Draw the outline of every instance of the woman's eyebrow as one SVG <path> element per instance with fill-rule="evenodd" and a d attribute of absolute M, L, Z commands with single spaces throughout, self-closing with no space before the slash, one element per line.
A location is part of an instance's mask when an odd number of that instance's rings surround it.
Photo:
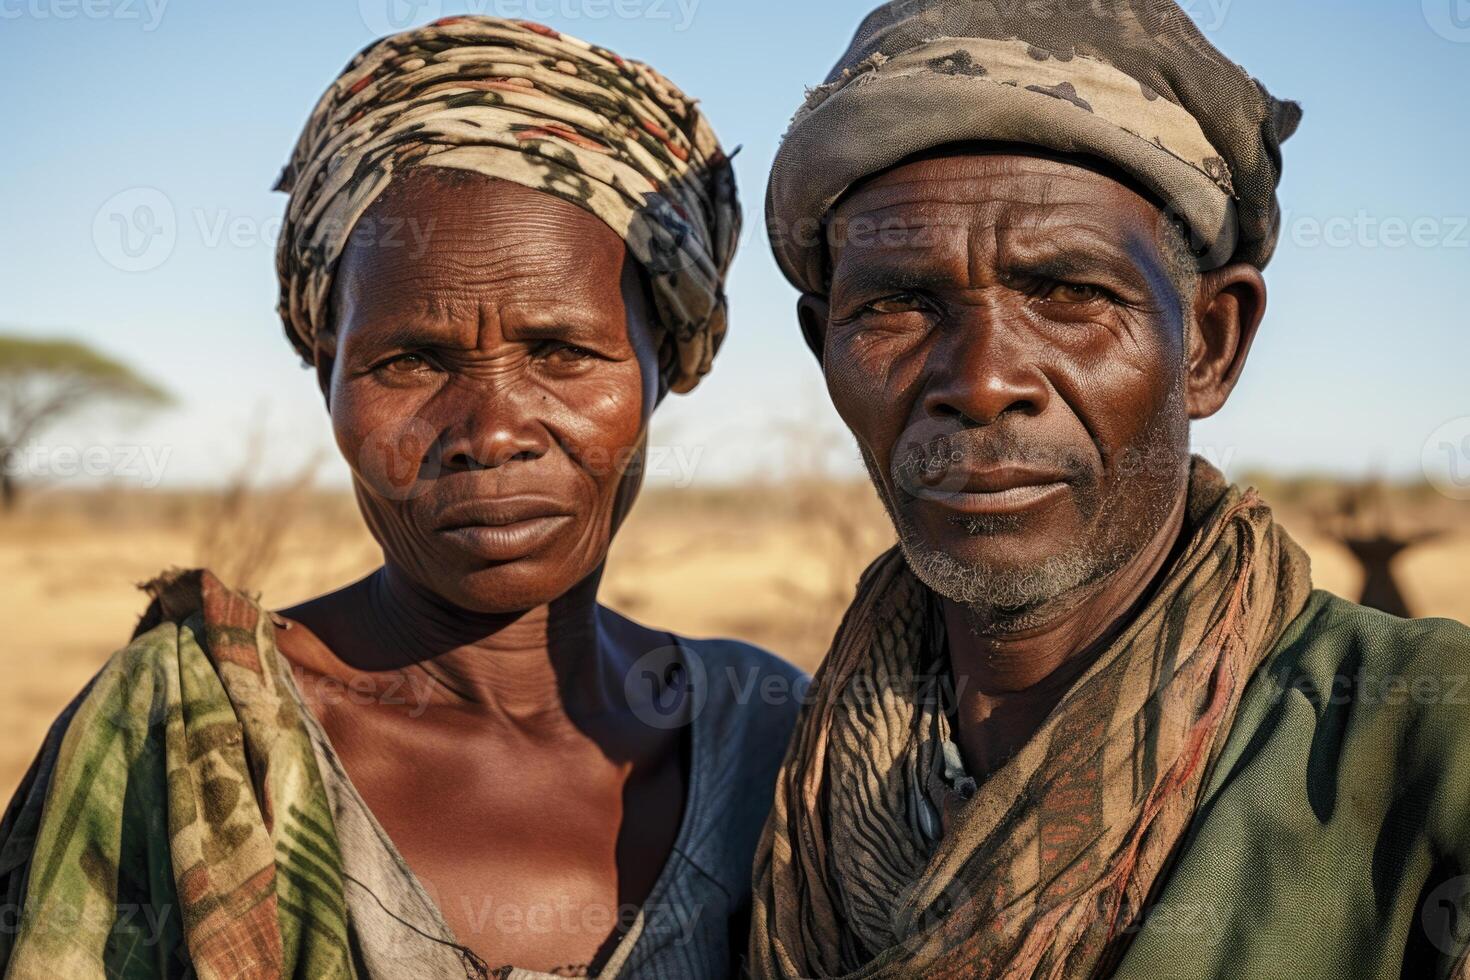
<path fill-rule="evenodd" d="M 353 348 L 368 351 L 375 351 L 435 346 L 443 346 L 456 340 L 458 334 L 443 325 L 419 323 L 408 320 L 395 320 L 380 324 L 364 323 L 351 326 L 347 333 L 347 342 Z"/>
<path fill-rule="evenodd" d="M 505 336 L 511 340 L 593 339 L 604 336 L 607 332 L 607 324 L 594 321 L 588 321 L 572 315 L 549 315 L 538 320 L 517 322 L 505 326 Z"/>

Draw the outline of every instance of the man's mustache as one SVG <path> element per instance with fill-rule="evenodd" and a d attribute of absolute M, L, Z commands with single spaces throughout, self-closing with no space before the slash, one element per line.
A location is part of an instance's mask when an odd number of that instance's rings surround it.
<path fill-rule="evenodd" d="M 950 433 L 898 442 L 891 460 L 891 476 L 898 487 L 913 486 L 919 481 L 929 482 L 941 478 L 952 469 L 974 470 L 980 468 L 1014 467 L 1041 470 L 1057 474 L 1066 482 L 1085 485 L 1094 481 L 1090 458 L 1076 448 L 1053 446 L 1021 438 L 1008 431 L 987 431 L 983 429 L 963 429 Z"/>

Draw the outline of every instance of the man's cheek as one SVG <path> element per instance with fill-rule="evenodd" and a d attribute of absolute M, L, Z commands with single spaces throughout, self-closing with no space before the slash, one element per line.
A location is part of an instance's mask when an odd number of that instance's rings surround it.
<path fill-rule="evenodd" d="M 872 351 L 857 351 L 851 343 L 829 344 L 824 372 L 827 388 L 835 408 L 860 442 L 879 437 L 883 420 L 906 416 L 895 403 L 894 395 L 889 389 L 891 374 L 889 361 Z"/>

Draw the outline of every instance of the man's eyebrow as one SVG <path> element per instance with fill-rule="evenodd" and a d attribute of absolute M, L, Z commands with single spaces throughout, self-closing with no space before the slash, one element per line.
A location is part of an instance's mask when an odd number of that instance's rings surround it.
<path fill-rule="evenodd" d="M 1005 259 L 1002 263 L 1004 269 L 1011 274 L 1062 281 L 1091 276 L 1099 276 L 1118 281 L 1146 285 L 1149 278 L 1148 272 L 1138 267 L 1136 257 L 1128 253 L 1071 247 L 1059 248 L 1044 247 L 1035 249 L 1027 249 Z"/>
<path fill-rule="evenodd" d="M 917 263 L 910 261 L 887 261 L 877 260 L 868 252 L 868 261 L 855 265 L 851 271 L 841 271 L 840 277 L 834 277 L 834 286 L 839 279 L 844 289 L 864 292 L 886 289 L 913 290 L 945 288 L 954 284 L 956 276 L 932 263 Z"/>
<path fill-rule="evenodd" d="M 1052 279 L 1067 279 L 1099 272 L 1113 272 L 1115 263 L 1097 257 L 1070 253 L 1057 253 L 1026 258 L 1020 258 L 1006 263 L 1007 270 Z"/>

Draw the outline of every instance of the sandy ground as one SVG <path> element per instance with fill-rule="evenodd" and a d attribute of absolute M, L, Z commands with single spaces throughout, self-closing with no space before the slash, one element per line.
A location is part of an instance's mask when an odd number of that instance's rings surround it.
<path fill-rule="evenodd" d="M 9 798 L 55 715 L 115 649 L 124 644 L 146 602 L 134 586 L 170 566 L 208 564 L 232 582 L 244 579 L 270 606 L 281 607 L 351 581 L 375 567 L 378 553 L 344 497 L 325 501 L 275 501 L 223 512 L 198 500 L 139 506 L 95 501 L 85 506 L 44 500 L 0 521 L 0 664 L 8 681 L 5 710 L 0 713 L 0 798 Z M 787 487 L 713 492 L 667 492 L 647 495 L 615 543 L 603 592 L 605 601 L 636 619 L 684 634 L 737 636 L 763 645 L 810 669 L 819 660 L 864 565 L 889 542 L 889 528 L 867 487 Z M 1470 621 L 1470 521 L 1402 556 L 1395 568 L 1415 613 Z M 1361 576 L 1345 550 L 1284 513 L 1283 518 L 1313 556 L 1317 586 L 1355 597 Z M 252 566 L 231 568 L 231 556 L 249 552 Z M 261 538 L 258 528 L 279 529 Z"/>

